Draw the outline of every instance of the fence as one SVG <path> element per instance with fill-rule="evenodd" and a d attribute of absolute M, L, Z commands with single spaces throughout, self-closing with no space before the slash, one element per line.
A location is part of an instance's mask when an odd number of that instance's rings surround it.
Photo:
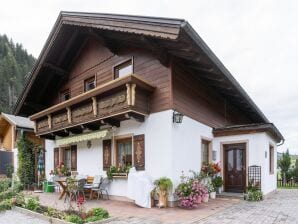
<path fill-rule="evenodd" d="M 291 178 L 291 179 L 284 182 L 282 179 L 278 179 L 277 182 L 277 186 L 280 187 L 291 187 L 295 188 L 293 187 L 298 187 L 298 178 Z"/>

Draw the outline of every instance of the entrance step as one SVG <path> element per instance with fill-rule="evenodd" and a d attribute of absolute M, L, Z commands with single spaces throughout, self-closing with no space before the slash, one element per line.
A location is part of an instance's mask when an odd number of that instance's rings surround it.
<path fill-rule="evenodd" d="M 244 199 L 243 193 L 237 193 L 227 192 L 223 192 L 221 193 L 216 195 L 217 197 L 222 198 L 231 198 L 240 199 Z"/>

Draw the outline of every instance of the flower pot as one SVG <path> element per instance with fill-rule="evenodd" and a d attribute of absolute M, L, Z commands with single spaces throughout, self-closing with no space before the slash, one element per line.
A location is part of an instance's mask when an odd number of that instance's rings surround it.
<path fill-rule="evenodd" d="M 207 203 L 209 200 L 209 194 L 205 194 L 202 198 L 202 202 L 205 203 Z"/>
<path fill-rule="evenodd" d="M 216 197 L 216 192 L 210 192 L 210 199 L 215 199 Z"/>
<path fill-rule="evenodd" d="M 161 190 L 157 192 L 159 197 L 158 206 L 160 208 L 166 208 L 167 206 L 167 204 L 168 194 L 166 190 Z"/>
<path fill-rule="evenodd" d="M 222 187 L 218 187 L 220 188 L 217 188 L 217 193 L 220 194 L 222 193 Z"/>

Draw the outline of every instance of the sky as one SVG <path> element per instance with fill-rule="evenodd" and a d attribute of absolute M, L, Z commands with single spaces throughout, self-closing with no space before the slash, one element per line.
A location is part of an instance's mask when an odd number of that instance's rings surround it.
<path fill-rule="evenodd" d="M 125 0 L 41 0 L 0 0 L 0 34 L 5 34 L 16 42 L 22 43 L 25 49 L 37 58 L 57 18 L 60 11 L 76 11 L 91 12 L 114 13 L 152 16 L 182 18 L 189 22 L 212 50 L 239 82 L 272 123 L 273 122 L 279 129 L 287 141 L 277 150 L 283 151 L 289 148 L 291 153 L 298 153 L 298 79 L 297 75 L 298 45 L 298 1 L 294 0 L 281 1 L 263 0 L 183 0 Z"/>

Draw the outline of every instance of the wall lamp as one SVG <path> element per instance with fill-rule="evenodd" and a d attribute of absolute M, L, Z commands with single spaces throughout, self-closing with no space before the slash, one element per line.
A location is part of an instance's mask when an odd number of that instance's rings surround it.
<path fill-rule="evenodd" d="M 183 114 L 179 112 L 174 110 L 173 113 L 173 123 L 182 123 L 183 117 L 184 115 Z"/>

